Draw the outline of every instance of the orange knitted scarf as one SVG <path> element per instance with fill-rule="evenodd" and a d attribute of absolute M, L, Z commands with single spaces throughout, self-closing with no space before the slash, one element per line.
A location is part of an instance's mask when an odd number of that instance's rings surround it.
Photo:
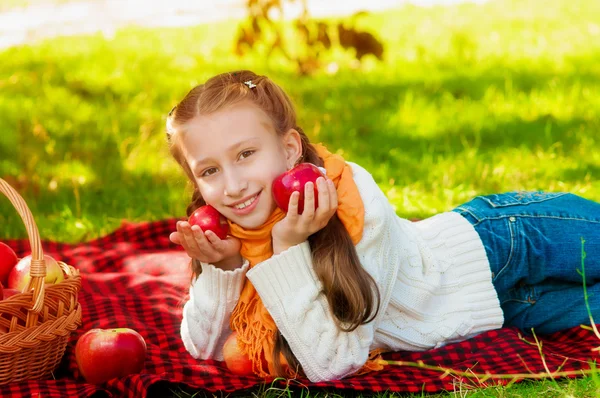
<path fill-rule="evenodd" d="M 261 377 L 275 376 L 272 355 L 277 327 L 250 281 L 246 280 L 238 302 L 231 316 L 230 325 L 233 331 L 237 332 L 238 348 L 252 360 L 254 373 Z M 354 182 L 351 168 L 341 156 L 330 153 L 325 147 L 319 144 L 313 144 L 319 155 L 323 160 L 327 175 L 334 182 L 338 195 L 338 205 L 337 214 L 355 245 L 359 242 L 362 236 L 364 220 L 364 207 L 356 185 Z M 241 256 L 250 261 L 250 268 L 273 256 L 271 233 L 273 226 L 279 221 L 285 217 L 285 213 L 278 207 L 260 229 L 248 230 L 236 224 L 230 222 L 231 234 L 241 240 Z M 367 371 L 381 368 L 375 361 L 369 361 L 361 370 Z M 289 377 L 297 375 L 288 369 Z M 286 363 L 282 354 L 281 359 L 282 364 Z"/>

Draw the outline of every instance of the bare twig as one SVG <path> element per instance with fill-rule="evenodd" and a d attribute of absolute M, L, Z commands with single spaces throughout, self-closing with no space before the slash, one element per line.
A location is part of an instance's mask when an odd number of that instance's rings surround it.
<path fill-rule="evenodd" d="M 542 363 L 547 373 L 552 375 L 553 374 L 549 369 L 547 363 L 545 359 L 545 356 L 542 350 L 542 346 L 543 342 L 538 339 L 536 334 L 535 333 L 534 328 L 531 328 L 531 331 L 535 340 Z M 550 378 L 558 389 L 559 388 L 558 384 L 556 382 L 554 377 Z M 564 361 L 563 363 L 559 369 L 564 365 Z"/>
<path fill-rule="evenodd" d="M 384 365 L 407 366 L 442 372 L 441 378 L 447 377 L 449 375 L 466 377 L 472 379 L 481 379 L 485 380 L 490 379 L 502 379 L 506 380 L 513 379 L 544 379 L 586 375 L 598 372 L 596 369 L 584 369 L 573 371 L 541 372 L 535 373 L 496 374 L 488 372 L 484 373 L 475 373 L 470 370 L 468 371 L 460 371 L 441 366 L 433 365 L 428 365 L 420 361 L 416 362 L 406 361 L 400 361 L 380 360 L 380 363 Z"/>
<path fill-rule="evenodd" d="M 581 264 L 582 268 L 580 272 L 578 269 L 577 271 L 582 277 L 583 281 L 583 286 L 584 296 L 586 307 L 590 320 L 591 328 L 598 339 L 600 340 L 600 333 L 598 330 L 594 321 L 589 303 L 589 298 L 588 294 L 585 273 L 585 259 L 587 255 L 584 248 L 585 240 L 582 236 L 581 239 Z M 592 350 L 596 351 L 600 350 L 600 346 Z M 586 326 L 585 329 L 591 329 Z"/>

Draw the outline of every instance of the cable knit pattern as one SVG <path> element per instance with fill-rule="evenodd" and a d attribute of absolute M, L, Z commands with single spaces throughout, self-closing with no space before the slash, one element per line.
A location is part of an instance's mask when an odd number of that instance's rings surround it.
<path fill-rule="evenodd" d="M 475 230 L 463 217 L 456 213 L 448 212 L 414 223 L 404 220 L 397 222 L 408 230 L 412 230 L 413 243 L 422 258 L 413 258 L 408 263 L 401 265 L 391 294 L 392 298 L 381 323 L 377 338 L 378 345 L 398 350 L 421 351 L 442 346 L 451 342 L 464 340 L 484 331 L 501 327 L 504 319 L 495 290 L 491 282 L 491 275 L 485 251 Z"/>
<path fill-rule="evenodd" d="M 350 332 L 339 331 L 312 266 L 309 244 L 305 242 L 256 265 L 247 274 L 274 320 L 295 354 L 308 378 L 314 382 L 338 379 L 353 373 L 364 364 L 371 349 L 384 348 L 391 350 L 424 350 L 467 338 L 478 332 L 502 327 L 503 318 L 498 299 L 491 281 L 491 274 L 483 246 L 476 232 L 468 222 L 456 213 L 444 213 L 421 222 L 415 223 L 397 217 L 393 208 L 370 174 L 358 165 L 349 162 L 365 206 L 365 220 L 363 237 L 356 247 L 361 263 L 378 284 L 382 300 L 379 316 L 373 321 Z"/>
<path fill-rule="evenodd" d="M 308 377 L 311 381 L 335 379 L 353 372 L 362 366 L 367 360 L 370 345 L 373 339 L 373 325 L 363 325 L 351 333 L 345 333 L 338 330 L 328 304 L 321 291 L 321 285 L 312 267 L 311 253 L 308 241 L 287 250 L 252 268 L 247 275 L 261 296 L 266 307 L 289 344 Z M 264 300 L 263 295 L 269 299 Z"/>
<path fill-rule="evenodd" d="M 302 366 L 303 370 L 312 382 L 339 379 L 358 370 L 366 361 L 370 350 L 378 348 L 419 351 L 441 346 L 450 342 L 463 340 L 483 331 L 499 328 L 503 323 L 503 316 L 491 279 L 491 273 L 484 248 L 475 230 L 461 215 L 451 212 L 443 213 L 419 222 L 411 222 L 398 217 L 384 194 L 367 171 L 349 161 L 365 207 L 365 217 L 363 237 L 356 247 L 362 265 L 376 281 L 381 295 L 381 307 L 377 319 L 350 332 L 339 331 L 312 265 L 309 243 L 304 242 L 266 260 L 246 272 L 246 268 L 232 272 L 210 273 L 190 287 L 190 301 L 185 305 L 182 338 L 188 351 L 197 358 L 221 358 L 222 343 L 230 331 L 227 322 L 240 292 L 245 274 L 253 284 L 265 305 Z"/>
<path fill-rule="evenodd" d="M 241 293 L 246 274 L 250 263 L 246 260 L 241 268 L 230 271 L 225 271 L 215 267 L 211 264 L 202 263 L 202 272 L 190 287 L 190 297 L 183 309 L 183 318 L 180 331 L 182 340 L 186 349 L 194 358 L 223 360 L 222 349 L 224 344 L 231 332 L 229 325 L 229 319 Z"/>

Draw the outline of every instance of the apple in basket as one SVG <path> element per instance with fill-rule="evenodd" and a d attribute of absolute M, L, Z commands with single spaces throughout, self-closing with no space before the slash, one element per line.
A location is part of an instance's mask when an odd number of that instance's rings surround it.
<path fill-rule="evenodd" d="M 23 292 L 27 286 L 31 278 L 30 273 L 32 255 L 28 255 L 20 260 L 11 271 L 8 278 L 8 287 Z M 64 274 L 62 269 L 55 259 L 48 255 L 44 255 L 46 267 L 46 276 L 44 282 L 50 284 L 58 283 L 64 280 Z"/>
<path fill-rule="evenodd" d="M 191 225 L 198 225 L 204 232 L 208 230 L 213 232 L 221 239 L 226 239 L 229 232 L 229 226 L 226 218 L 222 215 L 213 207 L 209 205 L 205 205 L 195 210 L 189 218 L 188 221 Z"/>
<path fill-rule="evenodd" d="M 147 346 L 143 337 L 135 330 L 128 328 L 103 329 L 95 328 L 84 333 L 77 341 L 75 348 L 75 357 L 80 373 L 88 383 L 99 384 L 114 378 L 118 378 L 141 372 L 145 362 Z"/>
<path fill-rule="evenodd" d="M 8 298 L 16 294 L 20 294 L 21 292 L 15 289 L 5 288 L 4 287 L 2 283 L 0 283 L 0 300 L 3 300 Z"/>
<path fill-rule="evenodd" d="M 5 289 L 1 283 L 0 284 L 0 296 L 3 300 L 17 294 L 20 294 L 21 292 L 15 289 L 6 288 Z M 2 325 L 0 325 L 0 333 L 8 333 L 9 329 L 6 327 Z"/>
<path fill-rule="evenodd" d="M 304 187 L 307 182 L 313 182 L 314 186 L 314 193 L 315 209 L 318 205 L 316 181 L 318 177 L 325 177 L 318 167 L 310 163 L 301 163 L 290 170 L 283 173 L 276 178 L 272 184 L 272 191 L 274 199 L 278 207 L 287 212 L 291 195 L 297 190 L 300 194 L 298 205 L 298 214 L 302 214 L 304 207 Z"/>
<path fill-rule="evenodd" d="M 223 355 L 226 366 L 231 372 L 237 375 L 252 375 L 253 373 L 251 360 L 245 355 L 241 353 L 237 345 L 237 332 L 233 332 L 228 338 L 224 344 L 223 349 Z"/>
<path fill-rule="evenodd" d="M 12 249 L 12 248 L 5 244 L 0 241 L 0 283 L 6 285 L 8 280 L 9 273 L 18 262 L 18 258 L 16 254 Z"/>
<path fill-rule="evenodd" d="M 16 289 L 8 288 L 3 288 L 2 291 L 2 299 L 6 299 L 15 295 L 18 294 L 22 293 L 22 292 Z"/>

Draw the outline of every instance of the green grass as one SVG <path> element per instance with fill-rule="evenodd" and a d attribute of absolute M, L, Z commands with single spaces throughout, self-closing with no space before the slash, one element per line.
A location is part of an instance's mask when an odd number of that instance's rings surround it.
<path fill-rule="evenodd" d="M 231 54 L 235 22 L 176 29 L 123 28 L 112 39 L 97 35 L 54 39 L 34 45 L 0 51 L 0 177 L 7 179 L 27 199 L 43 238 L 78 243 L 115 230 L 123 220 L 152 220 L 183 216 L 190 195 L 182 175 L 167 153 L 164 125 L 166 112 L 194 85 L 219 72 L 246 67 L 268 75 L 281 84 L 296 101 L 301 125 L 314 141 L 320 141 L 370 170 L 402 218 L 423 218 L 450 209 L 478 194 L 515 190 L 569 191 L 600 201 L 600 48 L 600 2 L 581 0 L 544 0 L 505 0 L 480 6 L 468 4 L 447 8 L 405 8 L 359 18 L 359 26 L 376 32 L 385 42 L 385 63 L 368 59 L 357 71 L 348 67 L 352 56 L 337 49 L 327 60 L 340 63 L 341 71 L 333 77 L 324 72 L 310 78 L 298 78 L 292 66 L 276 56 L 267 61 L 258 53 L 239 59 Z M 560 383 L 560 392 L 553 383 L 540 382 L 470 391 L 457 390 L 457 396 L 596 396 L 600 385 L 588 378 Z M 0 200 L 0 239 L 26 237 L 21 221 L 7 200 Z"/>
<path fill-rule="evenodd" d="M 435 398 L 487 398 L 491 397 L 512 398 L 522 398 L 526 397 L 537 398 L 541 396 L 548 398 L 576 398 L 596 397 L 600 396 L 600 385 L 590 378 L 560 381 L 556 385 L 552 380 L 532 381 L 525 381 L 506 387 L 487 382 L 487 388 L 482 388 L 473 383 L 457 383 L 453 391 L 436 394 L 403 394 L 386 392 L 369 394 L 350 391 L 318 390 L 306 388 L 283 388 L 272 386 L 265 386 L 252 390 L 247 390 L 229 394 L 212 394 L 201 392 L 186 391 L 181 388 L 169 386 L 155 386 L 148 394 L 152 396 L 161 397 L 169 396 L 179 398 L 227 397 L 234 398 L 248 397 L 265 398 L 347 398 L 416 398 L 420 397 Z"/>

